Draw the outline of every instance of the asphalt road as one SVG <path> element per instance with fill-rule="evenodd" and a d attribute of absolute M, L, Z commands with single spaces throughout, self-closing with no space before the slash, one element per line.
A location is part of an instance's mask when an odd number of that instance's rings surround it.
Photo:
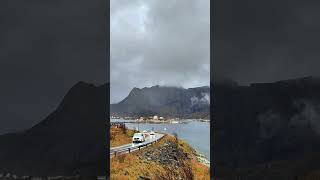
<path fill-rule="evenodd" d="M 113 155 L 115 151 L 118 152 L 124 151 L 126 152 L 122 152 L 122 154 L 127 153 L 129 152 L 125 150 L 129 150 L 127 149 L 132 148 L 139 147 L 139 146 L 147 144 L 154 141 L 158 140 L 164 136 L 164 134 L 156 133 L 154 134 L 156 135 L 148 135 L 150 136 L 146 137 L 145 142 L 139 143 L 131 143 L 120 146 L 110 148 L 110 155 Z M 138 149 L 134 149 L 130 150 L 131 152 L 139 149 L 137 148 Z M 142 146 L 141 148 L 143 148 Z"/>

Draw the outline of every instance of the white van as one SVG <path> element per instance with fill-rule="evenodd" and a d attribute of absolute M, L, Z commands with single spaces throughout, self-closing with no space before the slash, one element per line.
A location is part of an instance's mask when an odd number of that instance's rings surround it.
<path fill-rule="evenodd" d="M 135 143 L 140 143 L 145 141 L 145 137 L 144 133 L 135 133 L 132 139 L 132 142 Z"/>

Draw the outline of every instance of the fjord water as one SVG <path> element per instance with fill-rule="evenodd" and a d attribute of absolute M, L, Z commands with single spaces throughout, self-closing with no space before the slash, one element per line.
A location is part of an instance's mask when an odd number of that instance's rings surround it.
<path fill-rule="evenodd" d="M 195 149 L 202 154 L 209 160 L 210 160 L 210 123 L 206 122 L 203 122 L 195 120 L 186 120 L 186 123 L 176 124 L 160 123 L 162 124 L 146 123 L 138 123 L 134 122 L 131 120 L 115 119 L 111 119 L 111 122 L 128 122 L 130 123 L 126 123 L 126 127 L 130 129 L 138 129 L 138 127 L 140 131 L 146 130 L 149 131 L 151 130 L 165 133 L 172 134 L 176 133 L 179 139 L 181 139 L 185 141 Z"/>

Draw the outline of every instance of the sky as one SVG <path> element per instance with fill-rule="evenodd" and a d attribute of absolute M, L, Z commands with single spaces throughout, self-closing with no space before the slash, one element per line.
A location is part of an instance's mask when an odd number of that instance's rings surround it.
<path fill-rule="evenodd" d="M 106 51 L 107 47 L 106 6 L 101 0 L 78 0 L 76 4 L 72 1 L 58 0 L 37 0 L 29 1 L 19 0 L 15 1 L 9 0 L 0 0 L 0 80 L 1 84 L 0 93 L 0 134 L 10 132 L 19 131 L 30 127 L 41 121 L 53 111 L 61 101 L 70 88 L 79 81 L 84 81 L 98 85 L 107 82 L 107 58 Z"/>
<path fill-rule="evenodd" d="M 127 96 L 134 87 L 142 88 L 156 85 L 167 86 L 174 86 L 188 88 L 202 86 L 208 86 L 210 83 L 210 0 L 171 0 L 167 1 L 159 0 L 111 0 L 110 5 L 110 51 L 111 55 L 110 60 L 110 93 L 111 103 L 117 103 Z"/>
<path fill-rule="evenodd" d="M 0 133 L 10 132 L 27 128 L 42 120 L 55 109 L 69 89 L 80 80 L 99 85 L 109 80 L 106 52 L 107 46 L 106 14 L 104 0 L 79 0 L 75 3 L 63 0 L 42 0 L 24 1 L 0 0 L 0 80 L 2 84 L 0 90 Z M 116 102 L 126 96 L 133 87 L 142 87 L 156 85 L 165 85 L 189 87 L 209 85 L 209 29 L 210 21 L 209 0 L 172 0 L 168 1 L 152 0 L 111 0 L 111 48 L 111 101 Z M 319 1 L 277 0 L 262 1 L 250 0 L 214 0 L 213 34 L 212 69 L 213 78 L 229 78 L 244 84 L 255 82 L 266 82 L 312 75 L 319 76 L 320 58 L 320 20 Z"/>
<path fill-rule="evenodd" d="M 320 73 L 319 69 L 320 65 L 320 20 L 320 13 L 319 9 L 320 5 L 320 1 L 308 0 L 303 1 L 295 0 L 288 1 L 282 0 L 270 0 L 266 1 L 246 0 L 241 1 L 237 0 L 215 0 L 214 8 L 214 24 L 213 43 L 215 48 L 213 54 L 213 79 L 231 79 L 241 84 L 246 84 L 258 82 L 271 82 L 275 81 L 308 76 L 314 76 L 319 77 Z"/>

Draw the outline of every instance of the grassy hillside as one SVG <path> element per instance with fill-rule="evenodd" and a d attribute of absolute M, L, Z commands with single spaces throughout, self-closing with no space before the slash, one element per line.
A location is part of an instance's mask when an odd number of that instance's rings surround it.
<path fill-rule="evenodd" d="M 119 128 L 111 127 L 110 130 L 110 146 L 113 147 L 119 146 L 130 143 L 132 142 L 132 138 L 135 132 L 134 130 L 128 129 Z"/>
<path fill-rule="evenodd" d="M 128 154 L 119 155 L 119 156 L 111 158 L 110 162 L 111 168 L 110 170 L 111 176 L 110 178 L 115 180 L 128 179 L 136 180 L 137 178 L 152 179 L 166 179 L 170 180 L 179 179 L 192 179 L 205 180 L 210 179 L 210 168 L 198 162 L 196 156 L 196 152 L 186 143 L 180 140 L 176 140 L 176 138 L 172 136 L 167 135 L 160 141 L 158 143 L 141 150 Z"/>
<path fill-rule="evenodd" d="M 320 153 L 312 153 L 290 160 L 279 160 L 266 163 L 262 163 L 250 168 L 241 168 L 233 169 L 225 167 L 219 166 L 219 178 L 222 180 L 245 179 L 248 180 L 263 179 L 284 180 L 282 179 L 305 180 L 316 180 L 320 179 Z"/>

